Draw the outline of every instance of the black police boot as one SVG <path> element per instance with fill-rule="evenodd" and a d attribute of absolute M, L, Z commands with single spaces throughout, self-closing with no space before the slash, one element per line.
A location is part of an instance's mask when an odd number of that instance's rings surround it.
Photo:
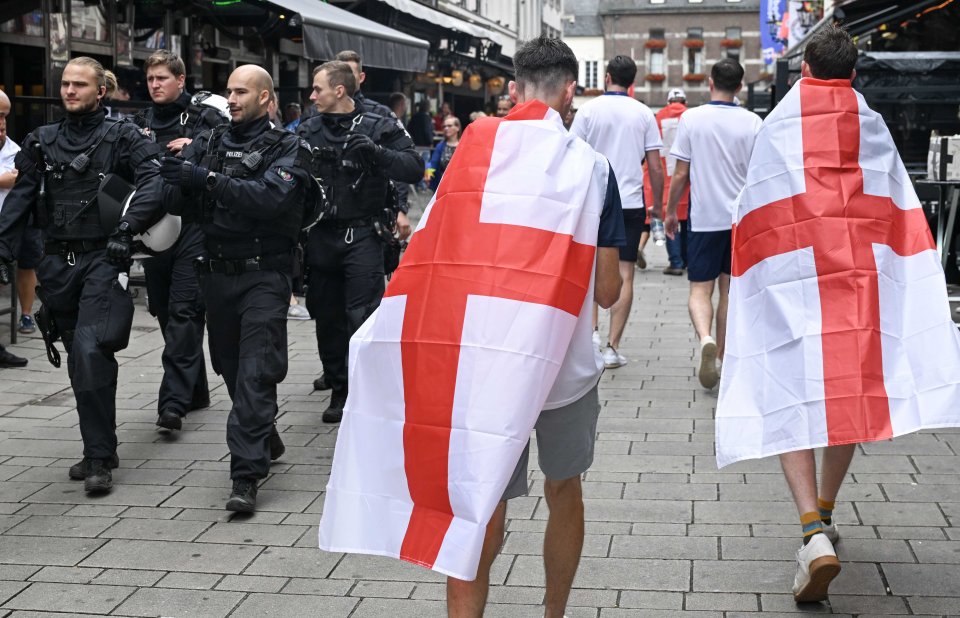
<path fill-rule="evenodd" d="M 112 476 L 109 465 L 111 463 L 109 459 L 89 459 L 84 480 L 84 488 L 86 493 L 104 493 L 109 491 L 112 487 Z"/>
<path fill-rule="evenodd" d="M 1 346 L 0 347 L 0 368 L 16 368 L 25 367 L 28 363 L 28 359 L 14 355 Z"/>
<path fill-rule="evenodd" d="M 234 479 L 230 496 L 226 504 L 226 510 L 235 512 L 246 513 L 251 513 L 255 511 L 257 491 L 257 483 L 255 479 Z"/>
<path fill-rule="evenodd" d="M 269 438 L 270 458 L 273 461 L 279 459 L 285 452 L 285 446 L 275 424 L 272 428 L 271 434 Z"/>
<path fill-rule="evenodd" d="M 324 412 L 321 420 L 325 423 L 340 423 L 342 419 L 345 404 L 347 399 L 348 391 L 344 389 L 342 390 L 332 390 L 330 402 L 328 407 Z"/>
<path fill-rule="evenodd" d="M 162 429 L 173 430 L 182 430 L 182 416 L 174 411 L 165 410 L 160 413 L 156 425 Z"/>
<path fill-rule="evenodd" d="M 331 389 L 331 386 L 326 379 L 325 374 L 321 374 L 321 376 L 314 380 L 313 383 L 314 390 L 318 390 L 322 391 Z"/>
<path fill-rule="evenodd" d="M 73 480 L 85 480 L 89 463 L 92 459 L 84 458 L 69 468 L 68 477 Z M 119 460 L 116 452 L 112 457 L 107 460 L 107 464 L 110 469 L 116 469 L 119 465 Z"/>

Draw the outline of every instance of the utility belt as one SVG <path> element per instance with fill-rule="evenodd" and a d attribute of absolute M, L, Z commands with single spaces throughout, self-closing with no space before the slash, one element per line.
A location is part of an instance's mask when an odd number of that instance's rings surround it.
<path fill-rule="evenodd" d="M 75 255 L 101 250 L 106 248 L 107 242 L 106 238 L 98 240 L 47 240 L 44 244 L 44 251 L 45 255 L 58 255 L 72 261 Z"/>
<path fill-rule="evenodd" d="M 205 247 L 211 259 L 226 260 L 245 260 L 249 258 L 256 259 L 266 255 L 291 254 L 295 243 L 290 239 L 282 237 L 268 237 L 270 238 L 238 239 L 229 240 L 206 238 Z"/>
<path fill-rule="evenodd" d="M 200 258 L 194 261 L 195 271 L 201 274 L 213 273 L 231 275 L 236 275 L 250 272 L 269 271 L 291 272 L 293 267 L 293 251 L 283 253 L 243 259 L 208 259 Z"/>
<path fill-rule="evenodd" d="M 353 228 L 372 227 L 376 219 L 375 217 L 363 217 L 361 218 L 345 219 L 327 218 L 323 218 L 316 225 L 341 230 Z"/>

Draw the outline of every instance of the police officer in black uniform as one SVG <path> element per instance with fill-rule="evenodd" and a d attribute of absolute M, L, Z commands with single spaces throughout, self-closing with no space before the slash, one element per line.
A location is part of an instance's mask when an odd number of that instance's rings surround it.
<path fill-rule="evenodd" d="M 390 180 L 408 183 L 417 181 L 423 174 L 423 163 L 408 135 L 395 119 L 365 112 L 347 94 L 356 90 L 355 77 L 348 64 L 342 61 L 330 61 L 315 69 L 312 98 L 318 113 L 299 124 L 298 133 L 311 145 L 314 155 L 314 175 L 322 183 L 331 207 L 328 212 L 310 232 L 307 245 L 308 284 L 307 306 L 316 323 L 318 346 L 326 380 L 332 388 L 330 404 L 323 414 L 323 422 L 340 422 L 347 395 L 347 358 L 349 338 L 379 305 L 384 289 L 384 265 L 383 248 L 375 226 L 382 226 Z"/>
<path fill-rule="evenodd" d="M 226 509 L 245 513 L 255 511 L 258 480 L 268 475 L 270 460 L 279 457 L 285 449 L 274 424 L 277 412 L 277 385 L 287 374 L 287 314 L 292 284 L 293 256 L 314 182 L 310 176 L 310 150 L 294 135 L 280 128 L 272 129 L 267 112 L 274 81 L 259 65 L 242 65 L 229 76 L 227 91 L 232 121 L 198 137 L 183 149 L 182 157 L 165 156 L 160 170 L 166 184 L 165 197 L 172 211 L 201 224 L 207 258 L 197 263 L 206 307 L 211 358 L 215 371 L 223 376 L 233 403 L 227 422 L 227 443 L 231 453 L 232 490 Z"/>
<path fill-rule="evenodd" d="M 142 135 L 135 125 L 107 118 L 100 104 L 106 90 L 106 73 L 100 63 L 86 56 L 72 59 L 63 70 L 60 94 L 67 116 L 59 122 L 44 126 L 27 136 L 23 149 L 17 156 L 18 180 L 6 198 L 0 217 L 0 261 L 8 263 L 16 253 L 14 245 L 31 211 L 45 238 L 45 256 L 37 270 L 39 282 L 38 294 L 43 304 L 38 325 L 43 332 L 51 361 L 59 366 L 59 356 L 52 344 L 54 326 L 66 349 L 68 369 L 76 400 L 84 447 L 83 458 L 68 471 L 71 479 L 84 479 L 86 492 L 104 492 L 112 488 L 111 468 L 117 467 L 116 402 L 118 367 L 114 354 L 128 344 L 134 309 L 125 285 L 134 236 L 146 230 L 161 216 L 161 184 L 157 159 L 159 149 Z M 102 185 L 117 177 L 137 188 L 125 214 L 107 212 L 106 200 L 98 197 Z"/>
<path fill-rule="evenodd" d="M 171 248 L 143 261 L 150 311 L 158 320 L 165 343 L 162 359 L 164 372 L 159 391 L 157 425 L 164 430 L 179 430 L 182 426 L 182 419 L 188 411 L 207 407 L 210 402 L 203 351 L 204 308 L 193 264 L 203 253 L 203 236 L 196 222 L 182 225 L 180 236 Z M 212 129 L 228 120 L 214 107 L 194 103 L 191 96 L 184 91 L 185 67 L 181 58 L 167 50 L 157 50 L 145 61 L 147 85 L 153 104 L 135 116 L 133 121 L 166 152 L 176 155 L 200 133 Z"/>

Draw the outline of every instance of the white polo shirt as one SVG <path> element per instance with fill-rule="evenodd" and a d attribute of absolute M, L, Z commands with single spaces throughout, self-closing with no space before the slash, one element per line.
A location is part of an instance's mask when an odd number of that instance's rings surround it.
<path fill-rule="evenodd" d="M 670 151 L 671 156 L 690 163 L 690 202 L 689 219 L 691 231 L 699 232 L 731 230 L 736 201 L 744 186 L 755 137 L 763 121 L 759 116 L 734 104 L 715 101 L 686 111 L 680 118 L 675 141 Z"/>
<path fill-rule="evenodd" d="M 583 105 L 577 112 L 570 132 L 584 140 L 609 160 L 617 179 L 623 210 L 644 208 L 642 163 L 647 151 L 657 151 L 657 157 L 662 146 L 661 136 L 653 112 L 645 105 L 625 93 L 607 92 Z"/>
<path fill-rule="evenodd" d="M 14 161 L 16 154 L 20 151 L 20 147 L 8 135 L 0 151 L 0 173 L 10 172 L 15 169 Z M 6 196 L 9 192 L 9 189 L 4 189 L 0 188 L 0 209 Z"/>

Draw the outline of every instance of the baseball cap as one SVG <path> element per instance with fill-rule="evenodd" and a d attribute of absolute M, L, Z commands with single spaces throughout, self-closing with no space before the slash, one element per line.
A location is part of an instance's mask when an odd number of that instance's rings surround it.
<path fill-rule="evenodd" d="M 667 97 L 667 101 L 678 99 L 686 99 L 685 93 L 682 88 L 673 88 L 668 92 Z"/>

